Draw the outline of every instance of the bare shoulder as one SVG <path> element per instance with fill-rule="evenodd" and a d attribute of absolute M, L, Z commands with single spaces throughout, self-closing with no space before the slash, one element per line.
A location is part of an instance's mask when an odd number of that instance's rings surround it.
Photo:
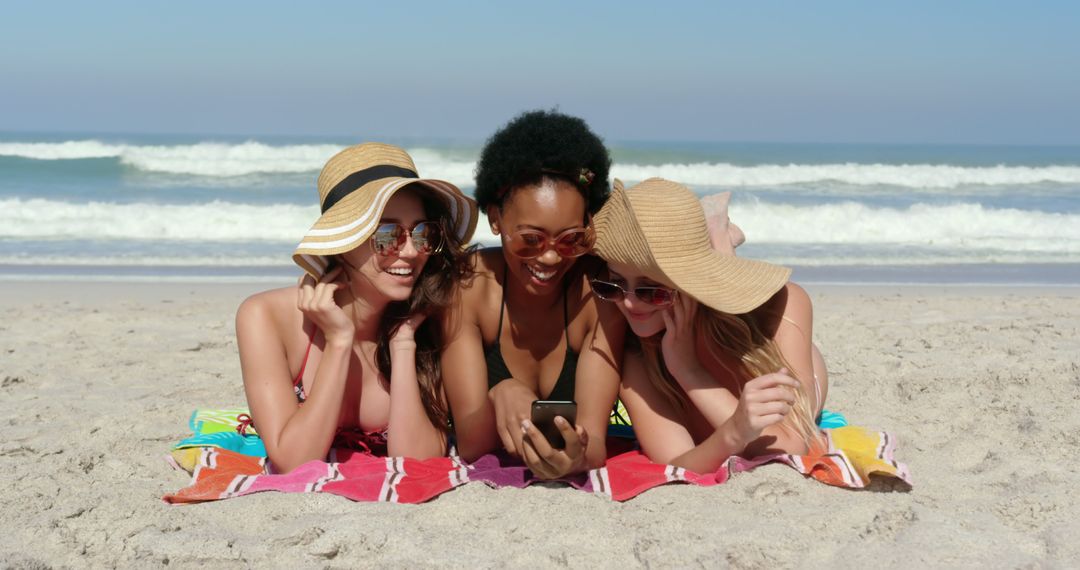
<path fill-rule="evenodd" d="M 794 283 L 790 283 L 786 286 L 787 292 L 787 302 L 784 308 L 781 325 L 790 325 L 800 332 L 804 340 L 809 340 L 813 329 L 813 313 L 812 302 L 808 293 L 800 286 Z"/>
<path fill-rule="evenodd" d="M 460 332 L 463 325 L 476 325 L 486 312 L 493 299 L 501 295 L 501 291 L 497 291 L 496 268 L 501 275 L 502 257 L 500 248 L 485 248 L 471 253 L 467 260 L 470 269 L 468 277 L 458 282 L 454 289 L 453 300 L 449 309 L 444 316 L 444 329 L 451 339 Z"/>
<path fill-rule="evenodd" d="M 798 328 L 809 327 L 813 318 L 812 303 L 809 295 L 804 288 L 793 282 L 789 282 L 760 307 L 754 311 L 759 323 L 768 336 L 773 338 L 784 321 L 794 324 Z"/>
<path fill-rule="evenodd" d="M 471 277 L 459 283 L 459 292 L 462 301 L 466 304 L 482 303 L 493 287 L 497 287 L 496 275 L 501 275 L 505 264 L 500 248 L 485 248 L 476 251 L 470 255 L 469 262 L 471 266 Z"/>
<path fill-rule="evenodd" d="M 800 285 L 790 280 L 784 287 L 787 291 L 787 307 L 792 307 L 793 302 L 796 307 L 811 307 L 810 294 Z"/>
<path fill-rule="evenodd" d="M 489 278 L 502 271 L 505 266 L 505 260 L 500 247 L 490 247 L 477 250 L 472 255 L 473 270 L 482 278 Z"/>
<path fill-rule="evenodd" d="M 237 313 L 237 326 L 239 327 L 245 324 L 272 325 L 280 329 L 282 325 L 291 324 L 298 319 L 302 319 L 302 315 L 296 306 L 297 300 L 297 290 L 295 286 L 290 286 L 261 292 L 251 295 L 240 304 Z"/>
<path fill-rule="evenodd" d="M 801 286 L 794 282 L 789 281 L 785 286 L 780 289 L 767 301 L 761 307 L 766 308 L 773 312 L 783 313 L 792 305 L 799 306 L 810 305 L 810 299 L 809 294 Z"/>

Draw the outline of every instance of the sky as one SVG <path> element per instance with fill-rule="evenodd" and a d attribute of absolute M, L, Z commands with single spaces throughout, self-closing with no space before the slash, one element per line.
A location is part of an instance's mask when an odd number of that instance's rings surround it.
<path fill-rule="evenodd" d="M 585 118 L 596 131 L 613 140 L 1030 144 L 1080 144 L 1080 3 L 1063 1 L 752 2 L 572 2 L 563 0 L 482 2 L 207 2 L 49 2 L 6 3 L 0 23 L 0 131 L 418 137 L 481 140 L 521 110 L 552 107 Z"/>

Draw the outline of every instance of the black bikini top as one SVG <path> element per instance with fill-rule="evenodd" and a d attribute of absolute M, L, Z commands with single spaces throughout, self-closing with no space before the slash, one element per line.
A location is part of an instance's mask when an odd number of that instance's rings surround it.
<path fill-rule="evenodd" d="M 550 393 L 546 395 L 542 395 L 542 399 L 555 400 L 574 400 L 575 382 L 578 354 L 571 349 L 568 328 L 567 291 L 570 283 L 566 283 L 563 293 L 564 333 L 566 340 L 566 351 L 563 365 L 558 377 Z M 503 289 L 500 310 L 498 330 L 495 341 L 491 346 L 485 349 L 485 358 L 487 365 L 488 383 L 490 389 L 500 382 L 513 376 L 509 370 L 501 353 L 500 342 L 502 330 L 507 278 L 507 270 L 504 269 Z"/>

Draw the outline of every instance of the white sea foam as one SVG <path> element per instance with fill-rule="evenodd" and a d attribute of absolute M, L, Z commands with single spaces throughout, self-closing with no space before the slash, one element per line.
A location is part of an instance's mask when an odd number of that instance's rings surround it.
<path fill-rule="evenodd" d="M 853 245 L 898 244 L 954 252 L 989 250 L 1012 252 L 1080 253 L 1080 215 L 1006 209 L 990 209 L 977 204 L 928 205 L 919 203 L 905 209 L 875 208 L 853 202 L 810 206 L 758 203 L 731 205 L 729 214 L 732 220 L 743 229 L 749 242 L 765 244 L 844 244 Z"/>
<path fill-rule="evenodd" d="M 657 166 L 647 166 L 627 164 L 613 166 L 613 175 L 628 181 L 638 181 L 653 177 L 660 177 L 690 185 L 734 187 L 748 188 L 821 183 L 837 183 L 861 186 L 889 186 L 933 190 L 944 190 L 976 185 L 1009 186 L 1050 183 L 1071 184 L 1080 183 L 1080 166 L 1006 166 L 970 167 L 946 165 L 911 164 L 862 164 L 852 163 L 809 165 L 803 164 L 740 166 L 723 163 L 697 163 L 693 164 L 665 164 Z"/>
<path fill-rule="evenodd" d="M 344 147 L 337 145 L 296 145 L 274 146 L 251 141 L 238 144 L 204 142 L 195 144 L 166 146 L 109 144 L 94 140 L 54 143 L 0 143 L 0 155 L 45 160 L 63 160 L 105 158 L 116 158 L 123 164 L 139 170 L 150 172 L 216 177 L 229 177 L 259 174 L 317 172 L 329 158 Z M 450 160 L 429 149 L 419 148 L 410 150 L 421 176 L 444 179 L 462 185 L 472 184 L 473 162 Z"/>
<path fill-rule="evenodd" d="M 749 243 L 767 246 L 829 246 L 872 247 L 909 246 L 925 251 L 962 255 L 990 251 L 1003 253 L 1080 255 L 1080 215 L 986 208 L 976 204 L 932 205 L 918 204 L 906 209 L 874 208 L 852 202 L 826 205 L 800 206 L 759 202 L 732 204 L 729 215 L 744 230 Z M 35 199 L 0 199 L 0 240 L 122 240 L 133 243 L 170 241 L 205 242 L 268 242 L 290 244 L 298 241 L 319 215 L 316 206 L 276 205 L 254 205 L 220 202 L 184 205 L 81 203 Z M 499 242 L 491 233 L 485 219 L 479 221 L 475 241 L 491 245 Z"/>
<path fill-rule="evenodd" d="M 153 266 L 158 267 L 225 267 L 282 268 L 295 267 L 288 254 L 274 257 L 268 256 L 206 255 L 202 256 L 192 255 L 167 256 L 163 255 L 130 255 L 126 256 L 110 255 L 38 254 L 32 255 L 0 255 L 0 265 L 11 265 L 37 267 L 42 266 L 57 266 L 88 267 L 92 266 L 135 267 Z"/>
<path fill-rule="evenodd" d="M 885 186 L 929 190 L 946 190 L 969 186 L 1016 186 L 1038 184 L 1080 184 L 1080 165 L 1024 166 L 969 166 L 914 164 L 766 164 L 750 166 L 701 162 L 700 163 L 645 165 L 625 163 L 615 165 L 611 174 L 630 182 L 658 176 L 694 186 L 715 186 L 747 188 L 834 183 L 861 186 Z M 110 144 L 93 139 L 55 143 L 0 142 L 0 155 L 46 160 L 64 160 L 94 158 L 115 158 L 123 164 L 140 171 L 214 177 L 229 177 L 256 174 L 315 172 L 342 146 L 326 144 L 272 145 L 251 141 L 235 144 L 207 142 L 168 146 Z M 451 158 L 436 150 L 421 147 L 410 149 L 421 175 L 450 181 L 461 186 L 472 186 L 475 162 Z"/>
<path fill-rule="evenodd" d="M 0 143 L 0 156 L 8 156 L 28 158 L 42 160 L 64 160 L 117 157 L 121 155 L 125 146 L 109 144 L 94 140 L 84 140 L 80 141 L 68 141 L 57 143 L 40 143 L 8 142 Z"/>
<path fill-rule="evenodd" d="M 319 212 L 317 206 L 275 205 L 253 205 L 218 202 L 187 205 L 165 205 L 142 203 L 119 204 L 98 202 L 76 203 L 39 199 L 0 199 L 0 238 L 43 239 L 221 241 L 297 241 L 317 218 Z"/>

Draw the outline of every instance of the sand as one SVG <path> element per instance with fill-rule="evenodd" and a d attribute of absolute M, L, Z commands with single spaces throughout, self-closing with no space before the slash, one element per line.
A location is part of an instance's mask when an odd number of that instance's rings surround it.
<path fill-rule="evenodd" d="M 335 496 L 262 494 L 203 505 L 168 506 L 159 497 L 186 485 L 188 477 L 162 461 L 172 443 L 186 435 L 186 419 L 193 408 L 244 404 L 232 320 L 239 300 L 266 285 L 55 283 L 11 282 L 0 284 L 0 515 L 0 567 L 268 566 L 273 567 L 527 566 L 616 567 L 697 566 L 747 568 L 826 567 L 988 567 L 1073 566 L 1080 564 L 1080 478 L 1070 466 L 1080 447 L 1080 288 L 807 287 L 816 301 L 816 337 L 832 370 L 828 408 L 843 412 L 853 424 L 886 429 L 900 439 L 898 457 L 910 466 L 916 485 L 910 490 L 885 483 L 865 492 L 832 488 L 806 479 L 784 466 L 767 466 L 710 489 L 669 484 L 621 504 L 559 486 L 496 490 L 472 483 L 421 505 L 362 504 Z"/>

